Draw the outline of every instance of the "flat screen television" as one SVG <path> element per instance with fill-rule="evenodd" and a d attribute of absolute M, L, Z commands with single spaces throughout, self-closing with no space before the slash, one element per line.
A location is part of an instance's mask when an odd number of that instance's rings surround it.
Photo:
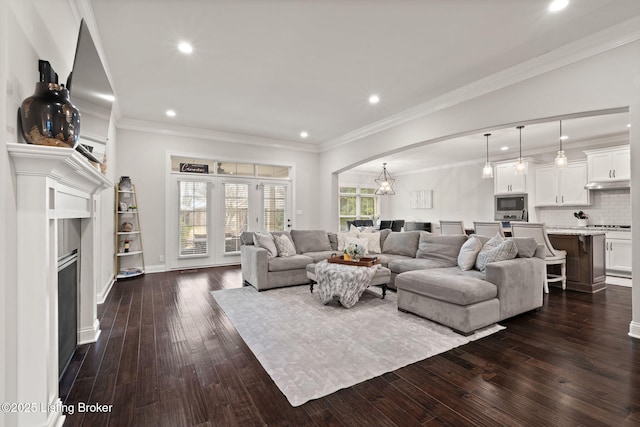
<path fill-rule="evenodd" d="M 84 19 L 81 22 L 72 71 L 67 80 L 67 85 L 72 103 L 81 111 L 81 123 L 80 142 L 76 149 L 91 161 L 98 163 L 102 163 L 107 144 L 109 124 L 114 97 L 114 93 L 88 27 Z"/>

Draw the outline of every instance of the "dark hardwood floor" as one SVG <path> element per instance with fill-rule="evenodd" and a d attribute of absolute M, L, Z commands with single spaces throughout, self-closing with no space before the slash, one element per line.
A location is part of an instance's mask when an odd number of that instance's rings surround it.
<path fill-rule="evenodd" d="M 75 413 L 68 416 L 64 426 L 222 426 L 226 425 L 339 426 L 483 425 L 488 426 L 605 426 L 640 425 L 640 342 L 627 336 L 631 315 L 631 288 L 612 286 L 595 295 L 552 289 L 542 309 L 502 322 L 507 330 L 294 408 L 288 402 L 258 362 L 208 291 L 241 286 L 240 267 L 222 267 L 190 271 L 152 274 L 117 283 L 98 310 L 102 332 L 96 344 L 80 346 L 61 382 L 61 398 L 67 406 L 80 402 L 113 405 L 110 413 Z"/>

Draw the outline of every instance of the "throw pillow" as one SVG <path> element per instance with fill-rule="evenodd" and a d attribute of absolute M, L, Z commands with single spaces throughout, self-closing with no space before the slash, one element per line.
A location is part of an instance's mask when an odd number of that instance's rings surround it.
<path fill-rule="evenodd" d="M 253 236 L 254 245 L 258 246 L 267 250 L 269 258 L 276 257 L 278 256 L 278 251 L 273 237 L 271 233 L 265 232 L 255 232 Z"/>
<path fill-rule="evenodd" d="M 486 251 L 483 249 L 477 256 L 476 266 L 481 271 L 485 271 L 487 264 L 494 262 L 512 259 L 516 257 L 517 253 L 517 248 L 513 240 L 505 240 L 497 246 Z"/>
<path fill-rule="evenodd" d="M 276 245 L 279 257 L 287 257 L 291 256 L 296 255 L 296 249 L 293 243 L 289 237 L 285 234 L 284 234 L 274 236 L 274 240 Z"/>
<path fill-rule="evenodd" d="M 474 237 L 470 237 L 462 246 L 459 253 L 457 260 L 458 265 L 463 271 L 472 270 L 476 262 L 477 257 L 479 253 L 482 248 L 482 244 L 479 239 Z"/>
<path fill-rule="evenodd" d="M 483 245 L 481 250 L 480 253 L 486 252 L 496 247 L 505 240 L 498 232 L 495 236 L 490 239 Z M 475 268 L 478 270 L 483 271 L 478 263 L 479 255 L 481 254 L 478 254 L 478 258 L 476 259 L 476 263 Z"/>
<path fill-rule="evenodd" d="M 359 239 L 367 240 L 368 242 L 367 249 L 368 247 L 368 253 L 374 253 L 378 254 L 381 253 L 380 237 L 380 233 L 376 232 L 375 233 L 371 232 L 361 232 L 357 235 Z"/>
<path fill-rule="evenodd" d="M 358 238 L 358 233 L 354 233 L 350 231 L 348 232 L 338 232 L 337 235 L 338 242 L 337 245 L 337 250 L 341 252 L 344 250 L 345 246 L 345 238 Z"/>
<path fill-rule="evenodd" d="M 511 238 L 514 242 L 518 250 L 518 257 L 525 258 L 530 258 L 534 256 L 538 245 L 534 238 L 530 237 L 515 237 Z"/>
<path fill-rule="evenodd" d="M 345 247 L 347 247 L 351 244 L 356 244 L 365 248 L 365 255 L 369 254 L 368 253 L 368 239 L 363 239 L 351 237 L 345 237 Z"/>

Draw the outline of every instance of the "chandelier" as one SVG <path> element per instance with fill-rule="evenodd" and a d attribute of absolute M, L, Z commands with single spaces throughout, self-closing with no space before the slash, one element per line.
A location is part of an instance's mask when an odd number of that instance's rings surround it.
<path fill-rule="evenodd" d="M 375 193 L 377 195 L 394 195 L 395 193 L 393 186 L 394 186 L 395 181 L 388 172 L 386 168 L 387 163 L 383 163 L 383 170 L 375 181 L 378 186 L 378 188 Z"/>

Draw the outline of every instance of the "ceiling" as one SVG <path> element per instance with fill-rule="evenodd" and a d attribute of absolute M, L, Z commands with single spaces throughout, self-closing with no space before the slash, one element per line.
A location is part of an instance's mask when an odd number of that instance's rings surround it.
<path fill-rule="evenodd" d="M 547 10 L 548 0 L 322 0 L 90 0 L 119 107 L 120 121 L 147 122 L 155 128 L 178 126 L 288 141 L 302 148 L 328 142 L 402 112 L 455 89 L 540 56 L 640 14 L 640 0 L 573 0 L 565 10 L 551 15 Z M 482 135 L 473 135 L 473 156 L 483 157 Z M 186 55 L 176 49 L 181 40 L 193 44 L 193 53 Z M 375 93 L 381 97 L 377 105 L 368 104 L 368 96 Z M 505 129 L 503 138 L 513 140 L 516 134 Z M 164 114 L 167 109 L 176 110 L 173 119 Z M 307 139 L 299 137 L 302 130 L 309 132 Z M 527 128 L 522 138 L 532 138 Z"/>

